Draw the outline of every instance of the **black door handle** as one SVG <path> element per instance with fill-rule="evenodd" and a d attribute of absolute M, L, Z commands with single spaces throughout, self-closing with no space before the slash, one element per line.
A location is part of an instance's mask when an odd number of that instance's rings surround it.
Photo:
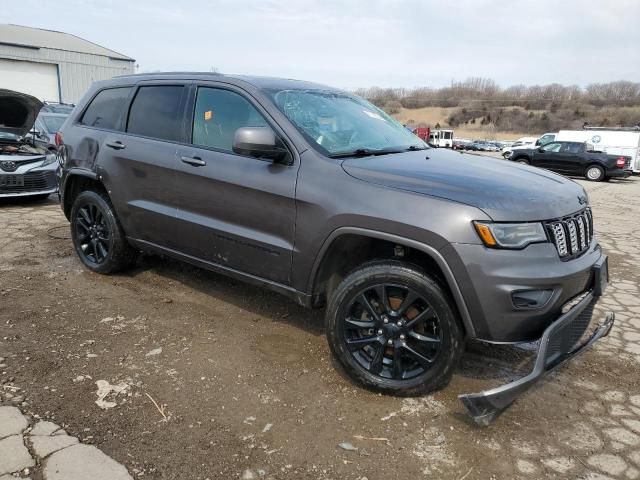
<path fill-rule="evenodd" d="M 112 142 L 106 142 L 105 145 L 110 148 L 117 150 L 125 149 L 126 145 L 119 141 L 114 141 Z"/>
<path fill-rule="evenodd" d="M 202 158 L 196 156 L 192 157 L 181 156 L 181 161 L 184 163 L 189 164 L 193 166 L 205 166 L 206 162 L 201 159 Z"/>

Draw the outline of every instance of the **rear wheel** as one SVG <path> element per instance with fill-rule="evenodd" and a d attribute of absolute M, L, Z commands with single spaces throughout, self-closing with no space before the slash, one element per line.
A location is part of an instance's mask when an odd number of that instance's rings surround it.
<path fill-rule="evenodd" d="M 337 288 L 331 298 L 327 309 L 326 330 L 329 345 L 336 359 L 350 378 L 367 388 L 387 393 L 406 396 L 424 394 L 442 387 L 448 383 L 464 347 L 462 332 L 455 309 L 447 295 L 436 281 L 415 266 L 400 262 L 391 261 L 366 265 L 350 274 Z"/>
<path fill-rule="evenodd" d="M 605 177 L 605 173 L 603 168 L 597 165 L 593 165 L 588 167 L 586 171 L 585 176 L 588 180 L 597 182 L 602 181 Z"/>
<path fill-rule="evenodd" d="M 131 265 L 135 259 L 137 253 L 128 243 L 111 204 L 106 195 L 93 191 L 84 191 L 79 194 L 74 201 L 71 212 L 71 236 L 76 251 L 83 264 L 89 269 L 98 273 L 107 274 L 121 270 Z"/>

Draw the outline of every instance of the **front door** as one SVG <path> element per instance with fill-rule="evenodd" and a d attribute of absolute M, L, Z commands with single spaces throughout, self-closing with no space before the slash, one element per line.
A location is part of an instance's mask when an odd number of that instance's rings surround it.
<path fill-rule="evenodd" d="M 194 88 L 191 103 L 193 112 L 191 119 L 191 145 L 183 147 L 179 153 L 176 182 L 180 195 L 178 214 L 181 225 L 180 250 L 193 257 L 283 284 L 289 284 L 294 238 L 295 214 L 295 189 L 299 164 L 297 159 L 291 166 L 233 153 L 232 147 L 234 134 L 238 128 L 252 126 L 272 126 L 266 119 L 266 112 L 243 92 L 234 88 L 199 85 Z"/>
<path fill-rule="evenodd" d="M 561 142 L 553 142 L 555 143 L 550 143 L 542 147 L 538 147 L 534 152 L 532 158 L 531 165 L 538 167 L 543 168 L 562 173 L 564 173 L 562 166 L 562 162 L 557 159 L 560 155 Z"/>

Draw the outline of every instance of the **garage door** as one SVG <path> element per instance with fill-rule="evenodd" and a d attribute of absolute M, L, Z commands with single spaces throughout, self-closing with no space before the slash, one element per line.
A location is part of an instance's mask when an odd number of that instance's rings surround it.
<path fill-rule="evenodd" d="M 57 65 L 44 63 L 0 59 L 0 88 L 8 89 L 32 95 L 37 98 L 44 101 L 59 102 L 58 74 Z"/>

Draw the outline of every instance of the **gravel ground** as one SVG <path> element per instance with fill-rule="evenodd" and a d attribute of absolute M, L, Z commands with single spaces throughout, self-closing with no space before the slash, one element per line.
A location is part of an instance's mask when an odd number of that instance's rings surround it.
<path fill-rule="evenodd" d="M 456 397 L 507 381 L 529 360 L 530 348 L 470 346 L 449 387 L 429 397 L 406 399 L 377 395 L 358 388 L 334 370 L 322 329 L 322 312 L 309 312 L 278 295 L 165 259 L 144 256 L 133 271 L 108 278 L 83 270 L 68 240 L 68 225 L 53 197 L 43 203 L 1 202 L 0 215 L 0 405 L 17 405 L 29 418 L 53 421 L 84 444 L 92 444 L 126 467 L 134 478 L 169 479 L 337 479 L 440 478 L 444 479 L 531 478 L 640 479 L 640 291 L 640 179 L 597 184 L 585 182 L 594 209 L 597 235 L 609 255 L 612 282 L 597 310 L 614 309 L 618 320 L 610 336 L 521 398 L 488 429 L 470 423 Z M 29 473 L 37 480 L 44 478 L 40 460 Z"/>

